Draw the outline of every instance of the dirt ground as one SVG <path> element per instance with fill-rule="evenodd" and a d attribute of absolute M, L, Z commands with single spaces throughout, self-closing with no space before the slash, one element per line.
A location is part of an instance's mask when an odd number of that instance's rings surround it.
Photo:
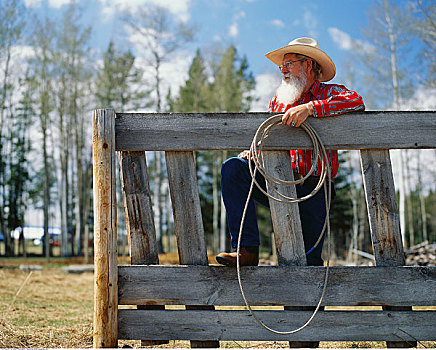
<path fill-rule="evenodd" d="M 92 348 L 93 298 L 93 274 L 89 272 L 78 274 L 68 274 L 61 269 L 62 265 L 73 263 L 79 263 L 81 259 L 72 261 L 56 260 L 47 266 L 42 259 L 31 259 L 25 260 L 0 258 L 0 348 Z M 224 348 L 286 348 L 290 346 L 287 342 L 220 342 L 220 346 Z M 320 347 L 325 348 L 386 348 L 386 342 L 321 342 Z M 167 344 L 153 347 L 166 348 L 190 348 L 189 341 L 171 341 Z M 119 347 L 141 347 L 140 341 L 125 341 L 119 340 Z M 30 265 L 43 265 L 43 270 L 22 270 L 17 267 L 21 264 Z M 177 263 L 177 253 L 173 256 L 161 257 L 161 262 L 172 263 Z M 418 347 L 431 347 L 436 348 L 436 342 L 421 342 Z"/>

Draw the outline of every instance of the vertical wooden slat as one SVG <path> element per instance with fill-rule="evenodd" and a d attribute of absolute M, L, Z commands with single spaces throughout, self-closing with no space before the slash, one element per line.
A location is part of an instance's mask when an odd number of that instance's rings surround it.
<path fill-rule="evenodd" d="M 371 234 L 376 262 L 378 266 L 400 266 L 405 264 L 405 259 L 399 222 L 399 217 L 391 163 L 389 154 L 389 150 L 360 150 L 361 166 L 364 183 L 365 193 Z"/>
<path fill-rule="evenodd" d="M 281 203 L 270 199 L 269 201 L 274 230 L 274 234 L 276 242 L 278 261 L 279 265 L 292 266 L 303 266 L 307 265 L 301 224 L 298 203 Z M 283 180 L 292 181 L 294 180 L 290 159 L 289 151 L 264 151 L 265 168 L 273 176 Z M 268 184 L 268 193 L 274 195 L 270 186 L 272 186 L 281 193 L 290 197 L 297 198 L 295 186 L 284 187 L 273 184 Z M 320 342 L 307 341 L 289 341 L 290 348 L 317 348 Z M 315 308 L 308 306 L 284 306 L 284 310 L 312 311 Z"/>
<path fill-rule="evenodd" d="M 175 230 L 177 238 L 180 264 L 195 265 L 208 265 L 206 246 L 201 211 L 194 158 L 193 152 L 165 152 L 169 184 L 173 210 Z"/>
<path fill-rule="evenodd" d="M 298 203 L 287 204 L 270 199 L 269 201 L 276 242 L 278 261 L 279 265 L 296 266 L 305 266 L 307 263 L 305 254 L 303 237 L 298 206 Z M 281 179 L 290 181 L 294 180 L 290 159 L 289 151 L 264 151 L 265 170 L 273 176 Z M 286 187 L 273 184 L 274 188 L 280 187 L 279 192 L 290 197 L 296 197 L 296 191 L 295 186 L 288 186 Z M 273 194 L 269 184 L 268 185 L 268 193 Z"/>
<path fill-rule="evenodd" d="M 364 183 L 365 193 L 371 233 L 376 264 L 378 266 L 400 266 L 405 265 L 405 258 L 400 227 L 398 209 L 391 163 L 390 159 L 389 150 L 360 150 L 361 167 Z M 416 347 L 417 343 L 414 341 L 409 342 L 399 341 L 387 341 L 387 348 L 401 348 Z M 386 306 L 382 308 L 387 311 L 405 311 L 412 310 L 412 307 Z"/>
<path fill-rule="evenodd" d="M 195 265 L 208 265 L 206 245 L 200 203 L 194 157 L 193 152 L 165 152 L 169 184 L 172 202 L 175 228 L 178 246 L 180 264 Z M 214 340 L 206 341 L 195 341 L 191 340 L 191 348 L 219 348 L 219 341 Z M 187 305 L 186 310 L 214 310 L 214 306 L 204 305 L 203 306 Z"/>
<path fill-rule="evenodd" d="M 93 111 L 93 166 L 94 222 L 94 322 L 93 343 L 95 348 L 108 347 L 112 348 L 117 347 L 118 297 L 117 274 L 117 241 L 116 220 L 117 216 L 116 207 L 115 172 L 115 111 L 110 109 L 102 109 Z"/>
<path fill-rule="evenodd" d="M 119 153 L 121 183 L 126 216 L 126 224 L 129 237 L 129 247 L 131 260 L 131 264 L 159 264 L 158 251 L 151 198 L 145 154 L 143 151 L 124 151 Z"/>
<path fill-rule="evenodd" d="M 121 184 L 126 216 L 126 224 L 128 233 L 131 264 L 136 265 L 159 264 L 158 252 L 150 188 L 145 153 L 144 151 L 124 151 L 119 153 Z M 168 343 L 170 341 L 160 340 L 150 340 L 142 339 L 140 345 L 147 346 L 154 346 Z M 138 305 L 137 309 L 154 310 L 164 310 L 166 305 Z"/>

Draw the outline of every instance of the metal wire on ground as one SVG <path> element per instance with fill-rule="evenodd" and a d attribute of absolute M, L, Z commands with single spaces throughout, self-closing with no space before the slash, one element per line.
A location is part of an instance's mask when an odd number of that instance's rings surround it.
<path fill-rule="evenodd" d="M 322 303 L 326 290 L 329 273 L 331 244 L 329 214 L 331 198 L 331 174 L 326 150 L 316 131 L 308 123 L 304 123 L 300 126 L 308 134 L 312 141 L 314 156 L 311 169 L 303 178 L 292 181 L 283 180 L 275 177 L 266 171 L 264 167 L 263 153 L 262 152 L 264 142 L 273 128 L 282 124 L 282 118 L 283 114 L 278 114 L 269 118 L 261 124 L 257 130 L 250 147 L 248 158 L 249 167 L 252 180 L 241 220 L 237 248 L 237 271 L 238 281 L 242 296 L 247 307 L 251 315 L 260 326 L 273 333 L 283 335 L 287 335 L 296 333 L 307 327 L 311 322 L 317 313 Z M 254 313 L 246 297 L 243 289 L 240 271 L 240 247 L 241 239 L 246 213 L 251 196 L 254 184 L 269 198 L 282 203 L 297 203 L 308 199 L 314 196 L 322 187 L 324 188 L 326 208 L 326 217 L 323 228 L 317 241 L 313 247 L 306 254 L 306 255 L 313 251 L 320 242 L 326 230 L 327 233 L 328 256 L 326 266 L 323 289 L 318 303 L 312 315 L 305 324 L 296 329 L 288 331 L 279 331 L 271 328 L 264 324 Z M 292 186 L 302 183 L 312 175 L 319 160 L 322 168 L 319 179 L 317 184 L 310 194 L 300 198 L 295 198 L 284 195 L 274 188 L 271 184 L 275 184 L 281 186 Z M 255 179 L 257 171 L 264 177 L 269 189 L 272 194 L 269 193 L 260 186 Z M 325 183 L 328 178 L 328 184 Z"/>

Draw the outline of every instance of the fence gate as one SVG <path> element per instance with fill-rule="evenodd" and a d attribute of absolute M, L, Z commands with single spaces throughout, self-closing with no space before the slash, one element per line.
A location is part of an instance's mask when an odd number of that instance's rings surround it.
<path fill-rule="evenodd" d="M 436 148 L 436 112 L 370 112 L 351 114 L 333 118 L 312 118 L 308 121 L 319 134 L 326 147 L 332 149 L 359 149 L 376 267 L 331 267 L 323 308 L 308 327 L 296 334 L 284 336 L 271 333 L 259 327 L 245 309 L 233 267 L 208 266 L 208 262 L 193 150 L 247 150 L 258 125 L 271 114 L 267 113 L 173 114 L 124 114 L 107 109 L 93 112 L 94 221 L 95 282 L 94 347 L 117 347 L 117 339 L 141 339 L 146 344 L 157 344 L 170 340 L 191 340 L 191 347 L 218 347 L 223 340 L 289 341 L 291 347 L 316 346 L 318 341 L 387 341 L 389 347 L 410 347 L 420 340 L 436 340 L 436 267 L 406 267 L 398 217 L 398 211 L 389 152 L 393 148 Z M 273 202 L 271 206 L 279 266 L 242 267 L 242 279 L 250 304 L 263 308 L 255 312 L 267 325 L 283 331 L 300 327 L 311 315 L 320 297 L 326 267 L 306 267 L 297 205 L 284 205 Z M 159 263 L 145 151 L 164 151 L 172 202 L 180 265 L 164 266 Z M 312 148 L 303 130 L 280 127 L 267 141 L 265 147 L 265 164 L 270 171 L 291 176 L 288 150 Z M 122 190 L 129 238 L 131 265 L 117 266 L 115 166 L 116 150 L 119 158 Z"/>

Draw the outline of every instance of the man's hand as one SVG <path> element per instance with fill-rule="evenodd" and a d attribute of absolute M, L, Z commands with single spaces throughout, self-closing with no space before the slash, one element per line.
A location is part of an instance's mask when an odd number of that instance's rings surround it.
<path fill-rule="evenodd" d="M 299 127 L 307 118 L 309 116 L 313 115 L 313 110 L 312 103 L 310 102 L 308 103 L 296 106 L 292 108 L 291 108 L 285 112 L 282 118 L 282 124 L 295 127 Z"/>
<path fill-rule="evenodd" d="M 242 151 L 242 152 L 238 154 L 238 157 L 244 159 L 248 159 L 249 155 L 249 151 L 247 150 L 246 150 Z"/>

